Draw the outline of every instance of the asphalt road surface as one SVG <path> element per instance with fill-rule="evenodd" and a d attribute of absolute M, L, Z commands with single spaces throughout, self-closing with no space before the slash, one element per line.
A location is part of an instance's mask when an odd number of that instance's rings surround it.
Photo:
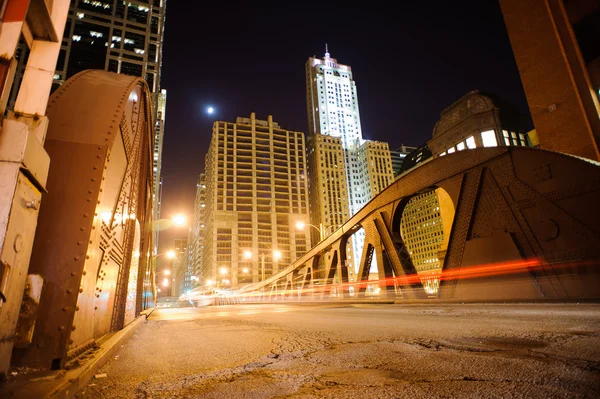
<path fill-rule="evenodd" d="M 452 398 L 600 398 L 600 304 L 563 304 L 333 305 L 246 305 L 191 308 L 156 309 L 150 318 L 101 370 L 107 377 L 94 379 L 77 397 L 89 399 L 116 398 Z"/>

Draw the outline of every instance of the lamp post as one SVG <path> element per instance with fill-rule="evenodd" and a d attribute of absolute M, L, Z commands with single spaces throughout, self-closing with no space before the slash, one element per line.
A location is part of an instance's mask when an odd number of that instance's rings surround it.
<path fill-rule="evenodd" d="M 152 265 L 154 266 L 157 258 L 164 255 L 169 259 L 173 259 L 177 256 L 174 250 L 168 250 L 168 251 L 154 255 L 152 258 Z M 163 274 L 166 276 L 171 274 L 171 270 L 170 269 L 166 269 L 160 272 L 155 272 L 155 267 L 153 267 L 152 270 L 154 275 L 153 276 L 152 281 L 154 282 L 154 286 L 156 289 L 156 277 L 161 274 Z M 154 292 L 154 297 L 157 298 L 157 294 L 158 293 Z M 165 286 L 164 283 L 165 283 L 163 280 L 163 286 Z"/>
<path fill-rule="evenodd" d="M 265 252 L 261 251 L 260 250 L 259 255 L 261 263 L 261 282 L 265 280 Z M 282 256 L 281 251 L 277 250 L 273 250 L 272 252 L 272 256 L 274 261 L 278 261 L 281 257 Z M 244 258 L 249 259 L 251 259 L 253 255 L 251 251 L 245 251 L 244 254 Z"/>
<path fill-rule="evenodd" d="M 319 227 L 316 226 L 302 221 L 298 221 L 296 224 L 296 228 L 299 230 L 303 230 L 305 226 L 309 226 L 315 228 L 319 233 L 319 237 L 321 242 L 326 236 L 327 231 L 331 228 L 336 226 L 332 225 L 324 228 L 323 223 L 319 223 Z"/>

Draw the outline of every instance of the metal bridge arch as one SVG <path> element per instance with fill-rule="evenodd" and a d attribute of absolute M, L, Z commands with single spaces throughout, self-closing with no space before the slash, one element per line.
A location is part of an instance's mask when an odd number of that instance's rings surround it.
<path fill-rule="evenodd" d="M 151 232 L 153 135 L 151 99 L 146 82 L 139 78 L 97 70 L 86 70 L 74 76 L 50 96 L 48 115 L 50 122 L 45 147 L 51 159 L 47 190 L 40 211 L 29 272 L 43 276 L 44 285 L 37 312 L 30 316 L 30 323 L 22 323 L 21 329 L 33 336 L 17 345 L 13 355 L 13 363 L 17 365 L 59 369 L 95 344 L 97 339 L 128 324 L 141 312 L 143 298 L 149 294 L 149 263 L 152 244 Z"/>
<path fill-rule="evenodd" d="M 401 237 L 399 226 L 403 209 L 414 195 L 438 188 L 446 193 L 454 206 L 450 232 L 442 272 L 442 279 L 436 299 L 485 301 L 497 300 L 600 298 L 600 215 L 595 204 L 600 203 L 600 164 L 564 154 L 537 149 L 518 147 L 499 147 L 468 150 L 433 159 L 408 172 L 374 198 L 345 224 L 287 268 L 264 282 L 246 287 L 243 292 L 251 299 L 256 291 L 274 289 L 276 282 L 283 280 L 294 281 L 295 297 L 315 297 L 314 290 L 320 288 L 316 297 L 333 296 L 345 299 L 349 286 L 359 286 L 359 296 L 364 295 L 370 257 L 377 256 L 379 279 L 385 286 L 385 296 L 408 300 L 425 299 L 423 288 Z M 324 287 L 315 287 L 312 280 L 305 278 L 317 258 L 327 251 L 341 248 L 342 239 L 346 240 L 361 227 L 365 233 L 365 243 L 356 282 L 349 282 L 339 261 L 334 259 L 328 266 Z M 387 283 L 394 280 L 395 292 Z M 334 284 L 334 276 L 342 283 Z"/>

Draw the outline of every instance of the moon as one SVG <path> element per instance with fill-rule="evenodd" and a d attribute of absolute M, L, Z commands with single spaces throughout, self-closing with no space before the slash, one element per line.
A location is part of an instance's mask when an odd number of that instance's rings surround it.
<path fill-rule="evenodd" d="M 214 112 L 214 108 L 212 106 L 208 106 L 206 110 L 208 114 L 213 114 Z"/>

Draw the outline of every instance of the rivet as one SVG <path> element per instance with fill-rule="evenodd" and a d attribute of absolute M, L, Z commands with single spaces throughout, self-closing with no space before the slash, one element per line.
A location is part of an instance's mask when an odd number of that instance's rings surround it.
<path fill-rule="evenodd" d="M 86 218 L 89 216 L 87 214 L 83 214 L 83 217 Z"/>
<path fill-rule="evenodd" d="M 64 331 L 65 329 L 65 327 L 64 326 L 60 326 L 58 329 L 61 331 Z"/>
<path fill-rule="evenodd" d="M 94 310 L 97 310 L 99 308 L 96 306 L 95 305 Z"/>
<path fill-rule="evenodd" d="M 71 272 L 70 274 L 71 276 L 75 276 L 77 274 L 75 272 Z"/>
<path fill-rule="evenodd" d="M 69 339 L 69 343 L 70 345 L 73 344 L 74 341 L 71 339 Z"/>
<path fill-rule="evenodd" d="M 67 308 L 66 306 L 62 308 L 62 311 L 65 312 L 68 310 L 68 306 Z"/>
<path fill-rule="evenodd" d="M 79 245 L 82 245 L 82 243 L 83 242 L 79 241 L 78 240 L 77 245 L 81 246 Z"/>
<path fill-rule="evenodd" d="M 81 258 L 79 256 L 75 256 L 74 259 L 76 261 L 77 261 Z"/>
<path fill-rule="evenodd" d="M 80 288 L 79 291 L 81 293 L 84 291 L 83 288 Z"/>
<path fill-rule="evenodd" d="M 76 306 L 75 310 L 78 311 L 80 310 L 80 307 L 78 306 Z"/>
<path fill-rule="evenodd" d="M 91 202 L 91 199 L 89 198 L 86 199 L 87 202 Z"/>
<path fill-rule="evenodd" d="M 91 178 L 92 183 L 93 182 L 97 180 L 95 178 Z"/>
<path fill-rule="evenodd" d="M 72 289 L 67 289 L 67 293 L 70 294 L 72 293 Z"/>
<path fill-rule="evenodd" d="M 87 273 L 85 270 L 81 273 L 84 275 L 88 274 Z"/>
<path fill-rule="evenodd" d="M 91 257 L 88 255 L 86 255 L 86 259 L 89 259 Z"/>
<path fill-rule="evenodd" d="M 84 227 L 80 227 L 80 231 L 84 231 L 86 229 Z"/>
<path fill-rule="evenodd" d="M 74 331 L 76 328 L 76 326 L 74 325 L 70 328 Z"/>

